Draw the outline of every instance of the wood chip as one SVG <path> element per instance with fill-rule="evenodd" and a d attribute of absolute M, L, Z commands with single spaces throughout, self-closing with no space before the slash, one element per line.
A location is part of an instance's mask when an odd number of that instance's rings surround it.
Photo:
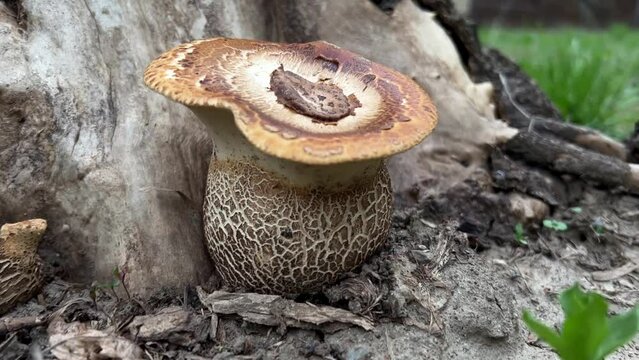
<path fill-rule="evenodd" d="M 317 329 L 329 332 L 335 331 L 339 325 L 355 325 L 371 331 L 374 326 L 373 322 L 363 317 L 354 314 L 349 311 L 328 306 L 318 306 L 307 303 L 299 303 L 289 300 L 277 295 L 267 295 L 252 293 L 231 293 L 223 291 L 217 291 L 208 294 L 198 287 L 198 295 L 201 302 L 213 312 L 219 314 L 237 314 L 246 321 L 269 326 L 279 326 L 284 325 L 290 327 Z"/>
<path fill-rule="evenodd" d="M 190 346 L 199 342 L 205 341 L 209 334 L 209 327 L 210 323 L 206 317 L 202 315 L 192 313 L 176 306 L 163 309 L 152 315 L 136 316 L 127 327 L 128 332 L 141 341 L 165 341 L 184 346 Z"/>
<path fill-rule="evenodd" d="M 57 358 L 61 360 L 109 359 L 120 360 L 142 360 L 143 352 L 135 343 L 116 334 L 111 334 L 104 331 L 93 329 L 88 324 L 78 322 L 66 323 L 60 318 L 55 318 L 48 327 L 50 349 L 52 354 Z"/>
<path fill-rule="evenodd" d="M 219 318 L 216 313 L 211 315 L 210 326 L 210 340 L 215 341 L 217 337 L 218 326 L 219 322 Z"/>

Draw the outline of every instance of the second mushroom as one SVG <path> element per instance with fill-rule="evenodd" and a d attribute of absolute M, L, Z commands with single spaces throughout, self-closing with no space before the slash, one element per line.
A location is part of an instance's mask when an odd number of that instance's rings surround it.
<path fill-rule="evenodd" d="M 236 39 L 216 38 L 183 44 L 165 53 L 151 63 L 145 73 L 145 82 L 152 89 L 189 107 L 208 128 L 214 145 L 208 176 L 204 206 L 205 236 L 210 254 L 227 288 L 282 294 L 293 294 L 316 291 L 337 280 L 340 275 L 355 268 L 380 247 L 388 235 L 392 210 L 392 195 L 390 179 L 384 163 L 385 158 L 412 147 L 424 139 L 435 127 L 437 120 L 435 107 L 423 89 L 405 75 L 328 43 L 284 44 Z"/>

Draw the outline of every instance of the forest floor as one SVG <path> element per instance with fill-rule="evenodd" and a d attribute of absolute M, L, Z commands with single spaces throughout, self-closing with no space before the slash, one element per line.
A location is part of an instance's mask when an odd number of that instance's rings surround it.
<path fill-rule="evenodd" d="M 547 324 L 560 325 L 562 317 L 557 294 L 578 281 L 584 289 L 598 291 L 609 300 L 613 312 L 629 308 L 639 301 L 639 277 L 633 272 L 639 268 L 639 197 L 590 189 L 573 208 L 555 210 L 554 218 L 567 224 L 569 229 L 561 232 L 541 226 L 526 233 L 527 245 L 477 238 L 458 231 L 459 225 L 453 220 L 438 224 L 429 207 L 396 210 L 389 240 L 382 249 L 359 269 L 322 293 L 290 300 L 277 297 L 214 292 L 204 289 L 162 290 L 150 298 L 128 300 L 121 285 L 112 293 L 108 287 L 97 291 L 86 286 L 67 283 L 53 276 L 41 295 L 11 312 L 4 319 L 23 319 L 34 316 L 45 323 L 0 335 L 0 354 L 2 359 L 51 359 L 118 358 L 171 359 L 490 359 L 556 359 L 556 355 L 526 329 L 520 317 L 526 308 Z M 639 359 L 639 345 L 635 341 L 620 350 L 612 359 Z"/>
<path fill-rule="evenodd" d="M 505 202 L 481 202 L 487 196 L 501 197 L 501 190 L 489 183 L 480 184 L 476 193 L 456 193 L 456 188 L 425 201 L 422 206 L 396 209 L 388 241 L 377 253 L 335 285 L 318 293 L 288 299 L 265 295 L 217 292 L 214 282 L 201 288 L 161 289 L 148 299 L 129 299 L 124 284 L 113 283 L 96 286 L 67 283 L 63 272 L 51 265 L 46 286 L 38 296 L 0 318 L 0 360 L 8 359 L 261 359 L 557 359 L 554 353 L 527 330 L 521 319 L 526 308 L 546 324 L 559 325 L 563 319 L 557 295 L 575 283 L 606 297 L 615 313 L 639 303 L 639 198 L 617 190 L 605 191 L 582 183 L 580 177 L 554 173 L 570 196 L 565 206 L 552 208 L 551 218 L 567 227 L 561 231 L 533 223 L 517 231 L 508 207 L 495 206 Z M 637 113 L 606 106 L 607 99 L 624 96 L 623 106 L 636 104 L 637 87 L 626 87 L 632 67 L 612 66 L 605 72 L 596 70 L 599 65 L 614 62 L 605 56 L 619 54 L 619 59 L 639 59 L 621 51 L 594 49 L 592 61 L 575 67 L 575 53 L 584 54 L 584 47 L 557 45 L 565 50 L 560 57 L 554 50 L 549 53 L 561 64 L 540 60 L 539 64 L 550 64 L 548 75 L 567 75 L 579 84 L 557 76 L 550 79 L 579 93 L 576 103 L 593 106 L 584 109 L 586 119 L 599 118 L 599 128 L 617 136 L 628 134 Z M 517 84 L 523 94 L 518 108 L 529 106 L 527 113 L 552 117 L 553 111 L 536 111 L 548 104 L 530 84 L 513 69 L 473 51 L 471 32 L 445 11 L 438 18 L 455 37 L 458 46 L 471 61 L 493 61 L 488 68 L 477 67 L 483 81 L 492 74 L 494 88 L 508 93 L 497 74 L 508 74 L 514 91 Z M 639 344 L 636 340 L 616 353 L 611 359 L 639 359 Z M 511 116 L 510 124 L 521 129 L 530 128 Z M 503 110 L 506 97 L 499 96 L 495 105 Z M 612 124 L 614 118 L 611 114 L 622 114 L 625 120 Z M 434 6 L 449 3 L 442 1 L 420 1 Z M 610 83 L 618 92 L 599 81 L 622 79 Z M 593 88 L 602 96 L 593 101 Z M 532 74 L 544 88 L 542 77 Z M 577 120 L 577 116 L 567 115 L 569 121 Z M 574 94 L 560 89 L 558 94 Z M 599 112 L 609 108 L 609 114 Z"/>

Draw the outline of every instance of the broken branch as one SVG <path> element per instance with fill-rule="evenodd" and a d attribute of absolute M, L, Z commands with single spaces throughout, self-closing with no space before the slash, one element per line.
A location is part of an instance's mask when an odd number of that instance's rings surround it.
<path fill-rule="evenodd" d="M 610 187 L 623 186 L 634 192 L 639 192 L 639 169 L 619 159 L 588 150 L 552 137 L 543 136 L 534 132 L 521 131 L 504 144 L 505 152 L 531 163 L 546 167 L 557 172 L 571 174 L 596 183 Z"/>
<path fill-rule="evenodd" d="M 4 336 L 8 333 L 16 331 L 23 329 L 27 329 L 32 328 L 38 326 L 45 325 L 49 320 L 49 314 L 45 315 L 36 316 L 16 317 L 10 317 L 0 318 L 0 336 Z"/>
<path fill-rule="evenodd" d="M 216 291 L 207 295 L 202 289 L 198 288 L 198 294 L 200 301 L 214 313 L 221 314 L 237 314 L 245 320 L 254 323 L 271 326 L 279 326 L 283 324 L 287 326 L 301 328 L 320 328 L 327 330 L 336 325 L 356 325 L 368 330 L 374 329 L 372 321 L 345 310 L 327 306 L 319 306 L 306 303 L 298 303 L 281 297 L 277 295 L 267 295 L 252 293 L 230 293 L 223 291 Z"/>

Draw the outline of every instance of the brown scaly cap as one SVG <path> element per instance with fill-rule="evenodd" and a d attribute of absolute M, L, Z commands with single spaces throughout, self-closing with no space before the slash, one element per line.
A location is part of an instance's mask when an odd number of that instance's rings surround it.
<path fill-rule="evenodd" d="M 145 72 L 144 81 L 150 88 L 176 101 L 189 106 L 208 106 L 226 108 L 234 113 L 236 124 L 249 141 L 262 151 L 277 157 L 307 164 L 327 164 L 386 157 L 413 147 L 430 134 L 437 122 L 437 111 L 430 98 L 420 86 L 404 75 L 387 67 L 367 60 L 356 54 L 323 41 L 300 44 L 285 44 L 236 39 L 216 38 L 183 44 L 165 53 L 151 63 Z"/>

